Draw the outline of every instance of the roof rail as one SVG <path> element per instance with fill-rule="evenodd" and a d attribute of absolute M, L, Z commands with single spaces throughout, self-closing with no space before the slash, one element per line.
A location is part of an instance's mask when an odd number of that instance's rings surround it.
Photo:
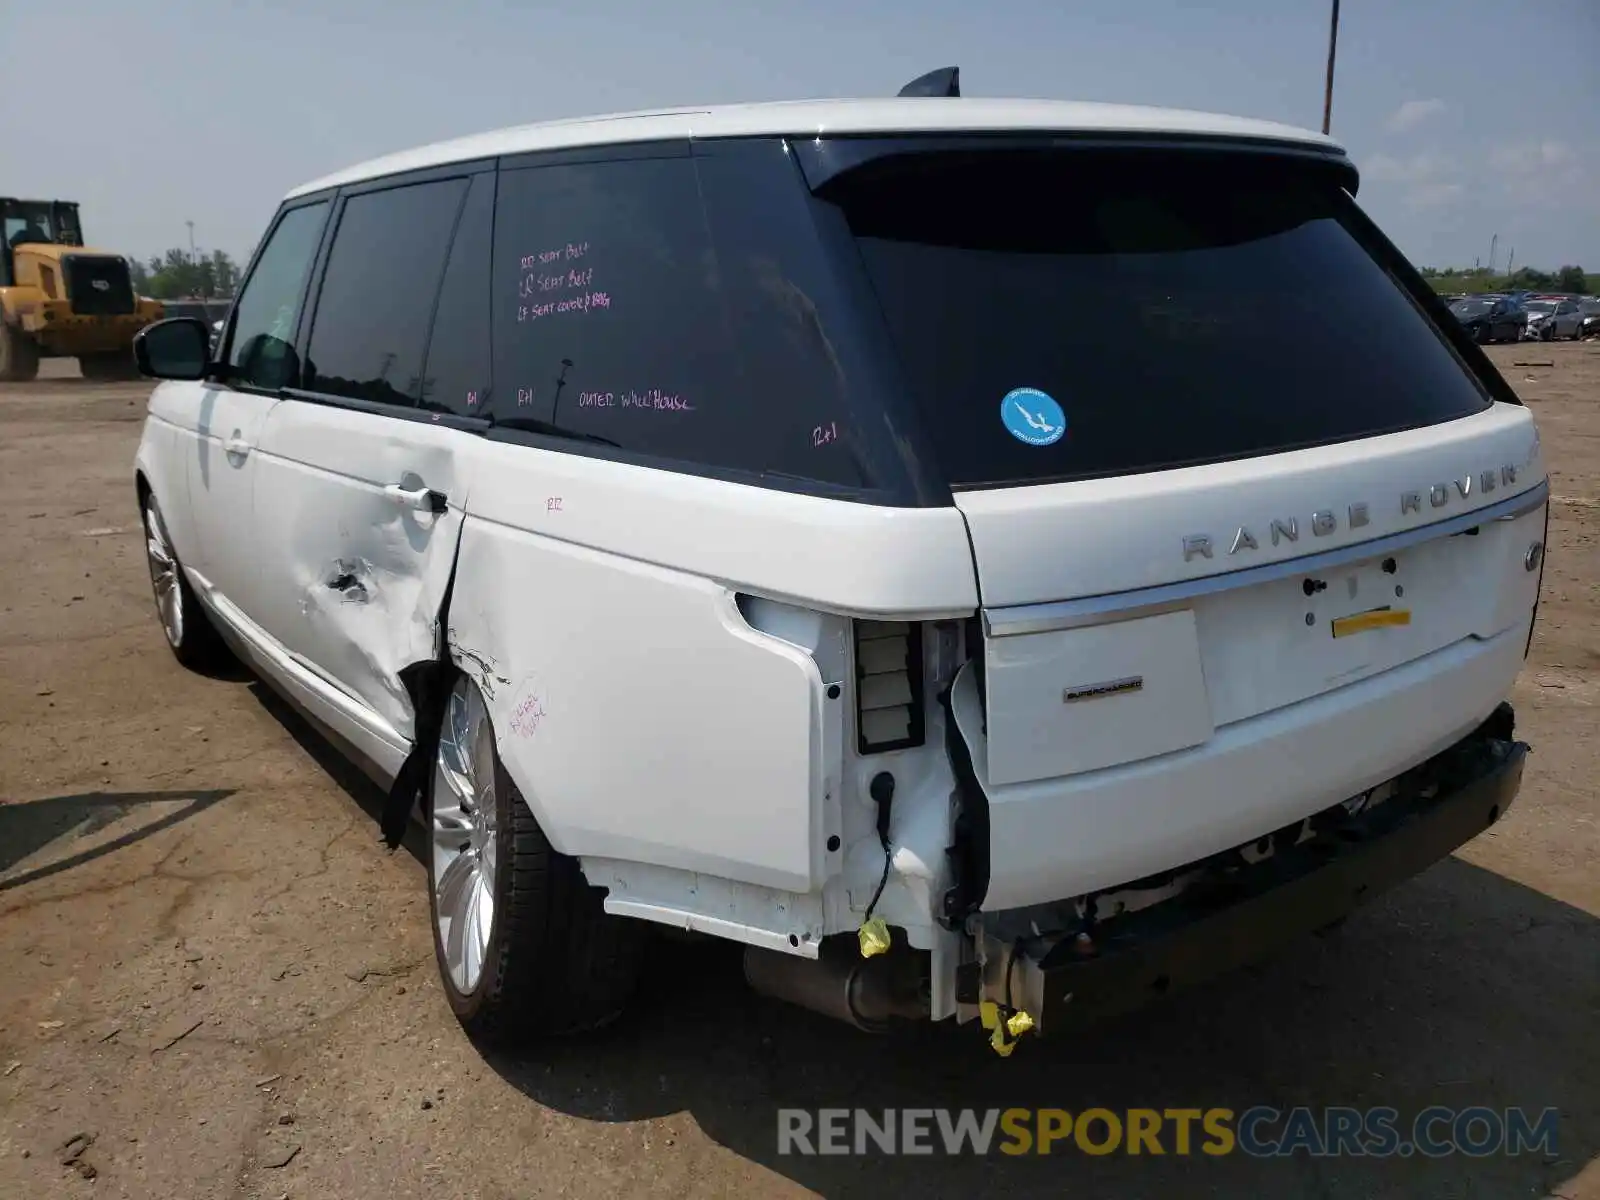
<path fill-rule="evenodd" d="M 959 85 L 959 67 L 952 66 L 935 70 L 921 76 L 904 86 L 898 93 L 899 97 L 957 97 L 961 95 Z"/>

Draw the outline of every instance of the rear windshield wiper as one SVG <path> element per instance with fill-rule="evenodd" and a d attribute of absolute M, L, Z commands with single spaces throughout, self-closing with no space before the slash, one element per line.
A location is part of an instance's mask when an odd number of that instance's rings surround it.
<path fill-rule="evenodd" d="M 504 428 L 525 431 L 556 438 L 582 441 L 622 449 L 620 443 L 599 435 L 576 431 L 532 417 L 519 416 L 491 417 L 489 421 L 491 428 Z"/>

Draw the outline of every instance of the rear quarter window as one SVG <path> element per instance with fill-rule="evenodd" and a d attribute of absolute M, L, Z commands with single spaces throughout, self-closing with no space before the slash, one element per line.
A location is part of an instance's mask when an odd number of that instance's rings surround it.
<path fill-rule="evenodd" d="M 1352 200 L 1328 180 L 1285 165 L 1141 151 L 918 153 L 873 163 L 831 182 L 822 196 L 842 209 L 948 484 L 961 487 L 1082 479 L 1249 457 L 1382 434 L 1464 417 L 1488 407 L 1488 397 L 1434 326 L 1358 236 Z M 1026 440 L 1007 430 L 1023 417 L 1002 410 L 1013 393 L 1026 403 L 1039 435 Z M 1058 405 L 1066 430 L 1056 433 L 1054 411 L 1039 392 Z"/>
<path fill-rule="evenodd" d="M 712 204 L 721 215 L 714 233 L 696 161 L 685 146 L 682 154 L 523 166 L 501 170 L 494 223 L 494 420 L 506 426 L 524 417 L 576 435 L 573 446 L 607 447 L 657 463 L 807 481 L 848 490 L 871 486 L 853 448 L 852 427 L 838 401 L 838 383 L 794 275 L 748 226 L 772 215 L 771 207 Z M 806 203 L 798 176 L 787 163 L 771 205 Z"/>

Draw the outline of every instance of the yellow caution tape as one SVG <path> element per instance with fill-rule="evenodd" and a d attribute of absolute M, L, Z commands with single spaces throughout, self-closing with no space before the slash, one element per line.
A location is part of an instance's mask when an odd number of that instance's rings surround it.
<path fill-rule="evenodd" d="M 887 952 L 891 947 L 891 936 L 885 920 L 880 917 L 873 917 L 861 925 L 858 932 L 862 958 L 868 958 Z"/>
<path fill-rule="evenodd" d="M 1034 1029 L 1036 1024 L 1026 1011 L 1013 1012 L 1002 1021 L 1000 1006 L 992 1001 L 981 1001 L 980 1006 L 980 1022 L 983 1028 L 991 1031 L 990 1043 L 995 1052 L 1003 1057 L 1009 1057 L 1015 1048 L 1016 1042 L 1023 1034 Z"/>

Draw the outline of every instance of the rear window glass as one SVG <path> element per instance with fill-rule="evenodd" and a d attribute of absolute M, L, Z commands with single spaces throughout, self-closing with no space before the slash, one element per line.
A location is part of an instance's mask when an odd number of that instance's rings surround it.
<path fill-rule="evenodd" d="M 953 486 L 1038 482 L 1139 472 L 1267 454 L 1417 427 L 1480 412 L 1490 402 L 1426 318 L 1360 242 L 1348 221 L 1351 201 L 1332 183 L 1280 164 L 1078 150 L 1048 152 L 921 153 L 875 163 L 834 181 L 823 193 L 843 208 L 947 480 Z"/>

